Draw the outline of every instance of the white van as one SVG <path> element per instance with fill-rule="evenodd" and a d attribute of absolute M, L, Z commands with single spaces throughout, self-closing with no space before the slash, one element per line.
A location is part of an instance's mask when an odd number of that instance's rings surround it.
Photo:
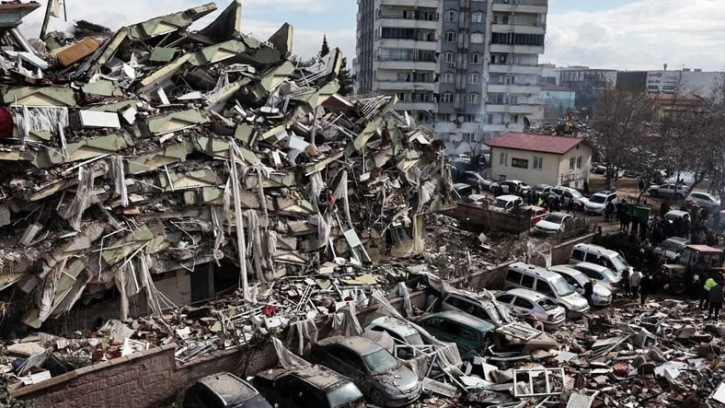
<path fill-rule="evenodd" d="M 489 208 L 496 211 L 505 212 L 511 212 L 515 209 L 521 207 L 524 203 L 522 198 L 518 196 L 514 195 L 502 195 L 495 198 L 491 204 Z"/>
<path fill-rule="evenodd" d="M 576 315 L 585 313 L 589 311 L 590 307 L 586 299 L 574 290 L 570 284 L 559 274 L 549 271 L 544 268 L 520 262 L 517 262 L 510 265 L 506 274 L 505 285 L 505 289 L 522 288 L 529 289 L 538 292 L 547 296 L 566 309 L 568 313 Z"/>
<path fill-rule="evenodd" d="M 631 273 L 633 269 L 622 255 L 616 251 L 610 250 L 601 246 L 592 244 L 576 244 L 572 250 L 569 262 L 571 264 L 577 264 L 581 262 L 588 262 L 604 266 L 615 272 L 620 277 L 626 269 Z"/>

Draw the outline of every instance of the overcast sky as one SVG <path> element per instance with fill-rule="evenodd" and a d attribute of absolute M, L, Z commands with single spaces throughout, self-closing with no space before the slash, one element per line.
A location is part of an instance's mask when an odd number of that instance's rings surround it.
<path fill-rule="evenodd" d="M 670 70 L 685 67 L 716 71 L 725 70 L 725 0 L 549 0 L 546 52 L 539 61 L 564 65 L 587 65 L 591 67 L 637 70 L 660 69 L 666 62 Z M 305 57 L 318 52 L 323 34 L 327 36 L 331 47 L 340 47 L 352 60 L 355 50 L 356 0 L 243 0 L 243 32 L 255 34 L 258 38 L 265 39 L 283 23 L 289 21 L 295 28 L 295 53 Z M 67 0 L 69 20 L 85 19 L 117 29 L 121 26 L 204 3 L 196 0 L 126 0 L 120 1 L 80 0 Z M 39 9 L 26 19 L 24 30 L 28 36 L 37 36 L 43 11 Z M 50 28 L 63 29 L 63 20 L 54 20 Z M 229 4 L 228 0 L 221 0 L 216 2 L 220 9 Z"/>

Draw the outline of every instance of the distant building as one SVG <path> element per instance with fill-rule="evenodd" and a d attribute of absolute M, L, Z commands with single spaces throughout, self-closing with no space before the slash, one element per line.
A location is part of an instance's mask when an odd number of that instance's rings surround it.
<path fill-rule="evenodd" d="M 472 147 L 483 148 L 486 140 L 509 131 L 521 131 L 530 123 L 543 116 L 543 106 L 539 100 L 538 78 L 541 72 L 537 57 L 544 52 L 548 0 L 358 0 L 356 69 L 358 94 L 385 94 L 398 96 L 397 109 L 408 111 L 420 124 L 429 125 L 450 153 L 469 153 Z"/>
<path fill-rule="evenodd" d="M 544 117 L 548 119 L 556 118 L 560 118 L 569 112 L 576 110 L 576 94 L 574 90 L 560 85 L 544 84 L 541 87 L 541 92 L 539 98 L 544 105 Z"/>
<path fill-rule="evenodd" d="M 696 95 L 706 99 L 712 97 L 714 88 L 725 80 L 725 73 L 721 72 L 706 72 L 699 69 L 691 70 L 686 68 L 681 70 L 627 71 L 617 73 L 617 87 L 623 87 L 634 92 L 646 92 L 650 94 L 679 94 Z"/>
<path fill-rule="evenodd" d="M 487 144 L 491 148 L 492 178 L 497 179 L 511 179 L 524 181 L 530 185 L 542 184 L 559 185 L 564 185 L 580 189 L 589 176 L 593 152 L 593 148 L 586 139 L 579 138 L 516 133 L 507 133 L 491 140 Z"/>

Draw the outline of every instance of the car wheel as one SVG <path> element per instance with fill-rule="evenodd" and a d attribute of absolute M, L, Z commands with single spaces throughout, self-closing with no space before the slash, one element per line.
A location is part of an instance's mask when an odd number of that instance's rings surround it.
<path fill-rule="evenodd" d="M 379 407 L 384 407 L 385 405 L 385 399 L 382 393 L 378 389 L 374 389 L 371 394 L 370 397 L 370 401 L 375 405 Z"/>

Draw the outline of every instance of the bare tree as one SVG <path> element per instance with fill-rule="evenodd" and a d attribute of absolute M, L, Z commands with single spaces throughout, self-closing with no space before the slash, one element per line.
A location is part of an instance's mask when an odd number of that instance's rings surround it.
<path fill-rule="evenodd" d="M 655 117 L 655 111 L 651 99 L 643 92 L 633 92 L 626 89 L 607 86 L 595 100 L 592 124 L 591 140 L 606 161 L 606 180 L 607 188 L 611 187 L 615 167 L 629 166 L 641 162 L 641 144 L 652 135 L 652 122 Z"/>

